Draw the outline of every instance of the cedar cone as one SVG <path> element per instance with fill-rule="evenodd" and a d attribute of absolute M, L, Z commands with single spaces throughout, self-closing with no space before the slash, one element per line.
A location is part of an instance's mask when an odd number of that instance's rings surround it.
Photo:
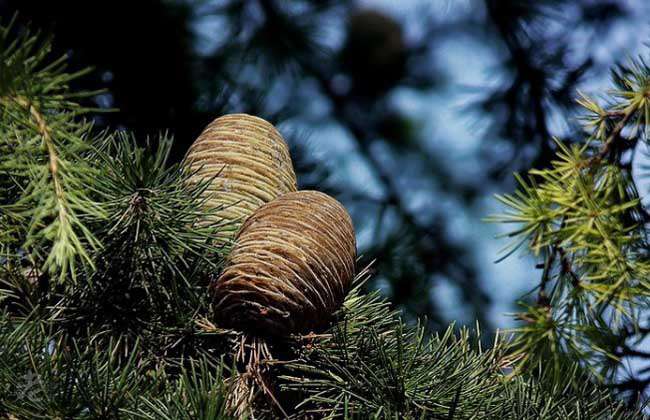
<path fill-rule="evenodd" d="M 243 225 L 237 236 L 226 268 L 214 285 L 217 317 L 224 326 L 270 335 L 305 332 L 326 324 L 341 305 L 354 277 L 356 253 L 356 241 L 350 216 L 340 203 L 326 194 L 314 191 L 299 191 L 285 194 L 259 208 Z"/>
<path fill-rule="evenodd" d="M 217 118 L 208 125 L 189 149 L 185 157 L 185 166 L 194 173 L 190 180 L 195 182 L 207 178 L 213 178 L 204 194 L 209 194 L 206 205 L 216 209 L 217 220 L 229 222 L 218 239 L 230 241 L 246 218 L 262 205 L 287 192 L 296 191 L 297 183 L 288 148 L 283 138 L 273 125 L 260 118 L 245 114 L 231 114 Z"/>

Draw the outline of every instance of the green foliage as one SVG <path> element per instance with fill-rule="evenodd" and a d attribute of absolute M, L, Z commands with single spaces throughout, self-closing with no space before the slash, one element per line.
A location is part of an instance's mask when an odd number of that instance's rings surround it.
<path fill-rule="evenodd" d="M 103 219 L 106 215 L 93 199 L 93 179 L 98 173 L 94 164 L 83 156 L 89 151 L 90 124 L 77 118 L 91 110 L 80 105 L 75 101 L 94 93 L 90 92 L 70 92 L 68 84 L 86 72 L 65 73 L 65 57 L 49 62 L 50 43 L 26 31 L 13 39 L 10 25 L 0 28 L 0 173 L 2 177 L 0 195 L 0 225 L 7 234 L 0 236 L 2 254 L 14 254 L 18 247 L 29 251 L 30 263 L 51 274 L 58 273 L 61 280 L 69 273 L 74 277 L 77 271 L 76 266 L 79 261 L 92 266 L 92 260 L 89 254 L 100 247 L 100 243 L 88 227 L 88 219 Z"/>
<path fill-rule="evenodd" d="M 206 223 L 207 218 L 213 215 L 214 211 L 205 209 L 203 194 L 209 182 L 193 183 L 189 181 L 191 174 L 185 172 L 177 165 L 168 166 L 167 161 L 172 143 L 170 139 L 162 136 L 156 147 L 138 147 L 134 139 L 119 134 L 117 139 L 107 142 L 100 152 L 98 161 L 102 168 L 102 176 L 96 181 L 102 198 L 101 205 L 111 222 L 97 225 L 94 229 L 106 248 L 97 255 L 99 259 L 110 265 L 127 264 L 129 276 L 145 279 L 159 279 L 166 276 L 176 276 L 190 285 L 188 273 L 202 269 L 216 271 L 219 265 L 221 249 L 214 245 L 215 232 L 225 225 Z M 168 290 L 167 297 L 171 298 L 179 290 Z"/>
<path fill-rule="evenodd" d="M 104 330 L 111 334 L 125 334 L 124 340 L 141 340 L 148 349 L 166 357 L 176 352 L 175 348 L 190 345 L 188 333 L 194 329 L 194 321 L 209 310 L 209 297 L 206 292 L 211 275 L 219 271 L 222 250 L 215 240 L 215 232 L 223 225 L 207 223 L 213 212 L 204 209 L 206 183 L 188 183 L 191 174 L 183 172 L 177 165 L 165 165 L 172 142 L 162 137 L 156 147 L 145 148 L 137 146 L 133 139 L 123 136 L 117 136 L 99 148 L 97 161 L 101 163 L 102 173 L 96 184 L 102 200 L 101 205 L 109 218 L 109 222 L 93 225 L 93 231 L 103 243 L 103 248 L 93 255 L 97 269 L 86 274 L 84 287 L 70 287 L 62 293 L 60 320 L 71 332 L 81 332 L 90 326 L 95 329 Z"/>
<path fill-rule="evenodd" d="M 615 88 L 602 106 L 581 93 L 578 102 L 587 112 L 581 119 L 586 133 L 585 142 L 568 146 L 557 140 L 557 155 L 550 168 L 530 170 L 528 179 L 518 178 L 520 189 L 515 194 L 497 197 L 509 209 L 504 215 L 493 217 L 493 221 L 516 224 L 517 228 L 507 235 L 516 239 L 509 252 L 525 244 L 531 254 L 542 261 L 539 265 L 543 270 L 537 291 L 536 303 L 524 303 L 524 312 L 518 315 L 522 321 L 512 344 L 512 357 L 518 358 L 518 369 L 531 370 L 543 365 L 560 378 L 568 362 L 579 362 L 602 378 L 614 381 L 623 357 L 630 352 L 628 338 L 640 329 L 639 315 L 647 309 L 650 292 L 650 263 L 646 230 L 647 214 L 641 203 L 632 172 L 631 159 L 624 154 L 629 151 L 633 155 L 639 142 L 647 141 L 650 110 L 650 68 L 640 58 L 627 66 L 621 66 L 613 72 Z"/>
<path fill-rule="evenodd" d="M 292 418 L 305 418 L 448 419 L 490 418 L 499 419 L 548 419 L 576 417 L 585 419 L 638 418 L 638 413 L 627 411 L 623 404 L 612 401 L 608 392 L 590 383 L 575 367 L 567 370 L 562 381 L 552 380 L 543 374 L 538 378 L 519 376 L 508 378 L 506 374 L 508 362 L 503 344 L 497 340 L 494 347 L 488 350 L 481 349 L 478 338 L 464 331 L 458 336 L 451 327 L 441 336 L 427 337 L 421 327 L 407 327 L 378 294 L 361 295 L 357 289 L 348 297 L 333 326 L 324 333 L 288 338 L 286 342 L 273 344 L 272 372 L 281 390 L 277 397 Z M 144 347 L 142 342 L 109 337 L 103 331 L 74 338 L 60 330 L 58 324 L 35 316 L 19 319 L 4 314 L 0 319 L 0 413 L 21 418 L 42 418 L 227 419 L 233 375 L 228 361 L 237 346 L 222 349 L 213 356 L 188 357 L 181 364 L 160 357 Z M 277 418 L 280 414 L 267 404 L 254 408 L 256 418 Z M 218 342 L 238 342 L 222 332 L 212 331 Z M 202 343 L 204 349 L 216 349 L 214 344 Z"/>
<path fill-rule="evenodd" d="M 347 299 L 340 319 L 327 334 L 303 347 L 302 354 L 286 366 L 288 373 L 282 376 L 285 388 L 305 394 L 296 418 L 315 414 L 317 418 L 434 419 L 454 419 L 487 418 L 500 419 L 579 418 L 584 419 L 637 418 L 638 414 L 626 411 L 622 404 L 613 402 L 608 392 L 595 386 L 574 366 L 568 366 L 560 380 L 543 373 L 535 378 L 520 376 L 509 377 L 507 373 L 510 362 L 506 355 L 506 344 L 497 338 L 490 350 L 481 348 L 480 340 L 465 330 L 456 335 L 452 326 L 441 335 L 427 336 L 423 328 L 405 326 L 396 313 L 389 310 L 389 305 L 375 293 L 363 296 L 355 290 Z"/>
<path fill-rule="evenodd" d="M 123 355 L 116 352 L 117 343 L 111 340 L 103 347 L 98 344 L 80 347 L 76 341 L 70 341 L 48 329 L 47 324 L 33 320 L 14 322 L 4 316 L 0 321 L 3 346 L 1 353 L 2 359 L 0 373 L 4 387 L 0 411 L 13 414 L 19 418 L 107 418 L 116 417 L 120 408 L 130 396 L 143 386 L 145 378 L 137 360 L 138 347 L 132 348 L 129 356 L 121 361 Z"/>
<path fill-rule="evenodd" d="M 224 420 L 234 418 L 227 413 L 227 405 L 229 389 L 224 379 L 222 366 L 209 363 L 205 358 L 191 364 L 191 368 L 183 369 L 178 379 L 165 383 L 166 389 L 162 392 L 151 397 L 146 395 L 140 397 L 141 406 L 137 412 L 130 412 L 134 419 L 171 420 Z"/>
<path fill-rule="evenodd" d="M 388 315 L 388 322 L 378 320 L 360 328 L 354 326 L 358 314 L 353 308 L 348 320 L 335 326 L 330 338 L 314 347 L 306 359 L 308 364 L 294 366 L 298 372 L 318 372 L 314 378 L 291 377 L 295 386 L 307 393 L 308 397 L 302 404 L 308 412 L 315 412 L 330 418 L 346 417 L 355 418 L 445 418 L 455 411 L 460 419 L 472 417 L 472 413 L 485 415 L 491 404 L 485 398 L 503 391 L 505 381 L 501 377 L 498 363 L 499 345 L 486 352 L 476 351 L 466 330 L 456 337 L 450 327 L 442 337 L 427 337 L 422 327 L 408 328 L 393 314 Z M 372 296 L 360 298 L 358 310 L 367 311 L 386 307 L 386 303 Z"/>
<path fill-rule="evenodd" d="M 140 343 L 125 347 L 118 338 L 105 340 L 96 335 L 90 344 L 87 337 L 82 341 L 73 340 L 52 330 L 49 324 L 32 318 L 21 321 L 11 320 L 4 315 L 0 319 L 0 339 L 4 345 L 0 348 L 0 381 L 2 393 L 0 400 L 0 414 L 10 414 L 17 418 L 42 419 L 57 418 L 92 419 L 103 418 L 164 419 L 229 419 L 225 412 L 227 391 L 221 367 L 202 359 L 195 360 L 175 378 L 170 378 L 162 367 L 154 365 L 152 360 L 142 356 Z"/>

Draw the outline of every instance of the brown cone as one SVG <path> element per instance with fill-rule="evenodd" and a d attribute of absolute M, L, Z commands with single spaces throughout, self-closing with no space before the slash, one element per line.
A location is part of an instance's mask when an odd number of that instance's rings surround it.
<path fill-rule="evenodd" d="M 237 236 L 234 247 L 229 257 L 229 264 L 214 286 L 217 316 L 222 325 L 246 331 L 271 335 L 304 332 L 327 323 L 335 311 L 340 307 L 354 276 L 356 253 L 356 242 L 351 219 L 343 206 L 330 196 L 316 191 L 300 191 L 285 194 L 259 208 L 244 224 Z"/>
<path fill-rule="evenodd" d="M 286 192 L 296 191 L 297 185 L 296 178 L 287 145 L 275 127 L 263 119 L 245 114 L 231 114 L 217 118 L 207 126 L 188 151 L 185 157 L 185 167 L 196 172 L 190 180 L 197 182 L 202 179 L 214 177 L 205 193 L 210 195 L 206 205 L 219 210 L 216 215 L 219 222 L 229 222 L 222 235 L 223 239 L 230 240 L 248 216 L 265 203 Z"/>

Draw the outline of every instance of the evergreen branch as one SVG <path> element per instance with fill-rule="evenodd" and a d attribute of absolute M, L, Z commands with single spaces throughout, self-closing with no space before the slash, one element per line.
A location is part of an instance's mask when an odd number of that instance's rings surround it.
<path fill-rule="evenodd" d="M 601 379 L 615 374 L 613 367 L 627 355 L 617 348 L 619 341 L 616 337 L 626 324 L 638 325 L 635 313 L 648 306 L 650 262 L 647 257 L 643 213 L 630 168 L 620 164 L 620 151 L 632 147 L 645 135 L 650 114 L 650 69 L 640 58 L 627 67 L 622 66 L 614 74 L 614 82 L 619 89 L 614 91 L 607 110 L 581 93 L 577 101 L 588 113 L 581 119 L 590 136 L 582 146 L 566 146 L 559 142 L 557 158 L 549 169 L 530 170 L 530 182 L 519 178 L 521 189 L 512 196 L 497 197 L 512 210 L 491 220 L 519 224 L 523 226 L 509 234 L 513 237 L 521 237 L 534 255 L 546 248 L 536 306 L 524 304 L 525 312 L 517 316 L 526 324 L 517 328 L 511 347 L 520 369 L 529 371 L 543 362 L 558 374 L 566 364 L 580 361 Z M 623 130 L 629 130 L 632 136 L 625 144 L 620 141 Z M 548 298 L 546 292 L 550 285 L 551 290 Z"/>
<path fill-rule="evenodd" d="M 47 124 L 43 115 L 38 109 L 36 105 L 21 97 L 12 98 L 13 100 L 28 111 L 33 118 L 47 151 L 48 159 L 48 167 L 53 187 L 55 202 L 53 206 L 58 213 L 57 217 L 59 225 L 58 231 L 53 242 L 52 252 L 46 261 L 46 266 L 63 268 L 61 275 L 65 275 L 66 271 L 66 259 L 72 260 L 76 254 L 92 266 L 92 261 L 84 248 L 79 246 L 75 249 L 58 256 L 56 250 L 59 245 L 68 242 L 65 236 L 66 232 L 70 232 L 72 237 L 69 241 L 75 245 L 80 242 L 76 235 L 75 231 L 70 227 L 71 223 L 69 214 L 73 211 L 68 204 L 63 184 L 59 171 L 60 160 L 51 133 L 51 129 Z M 95 241 L 93 236 L 89 235 L 86 238 L 93 249 L 100 245 Z M 56 264 L 51 262 L 52 255 L 57 259 Z"/>
<path fill-rule="evenodd" d="M 86 219 L 105 216 L 92 197 L 92 180 L 96 170 L 85 156 L 89 148 L 85 139 L 90 135 L 91 125 L 75 121 L 76 117 L 90 111 L 72 101 L 85 95 L 69 93 L 68 83 L 86 72 L 67 74 L 62 59 L 46 62 L 50 46 L 48 40 L 39 45 L 40 38 L 26 32 L 15 41 L 10 42 L 11 26 L 0 28 L 0 120 L 2 127 L 0 146 L 3 154 L 0 158 L 0 169 L 6 189 L 0 198 L 4 219 L 13 221 L 20 239 L 15 241 L 19 247 L 28 252 L 32 263 L 62 280 L 70 273 L 74 279 L 77 273 L 75 265 L 77 260 L 93 268 L 90 251 L 99 248 L 100 244 L 88 228 Z"/>
<path fill-rule="evenodd" d="M 385 209 L 390 208 L 394 209 L 405 228 L 403 232 L 399 232 L 400 240 L 406 242 L 411 236 L 419 240 L 423 238 L 430 240 L 434 247 L 445 242 L 439 238 L 444 232 L 440 225 L 433 222 L 426 222 L 418 219 L 409 208 L 406 196 L 401 193 L 403 189 L 398 183 L 398 178 L 393 175 L 371 150 L 371 139 L 379 136 L 375 129 L 367 125 L 363 125 L 358 118 L 346 110 L 346 104 L 349 99 L 335 90 L 330 80 L 321 69 L 313 63 L 302 59 L 299 63 L 309 75 L 315 78 L 321 91 L 332 104 L 332 110 L 336 119 L 351 135 L 364 159 L 372 168 L 374 173 L 378 178 L 386 195 L 377 203 L 382 210 L 379 214 L 377 223 L 381 224 Z M 475 275 L 474 270 L 466 264 L 460 264 L 457 253 L 460 249 L 455 248 L 448 251 L 449 257 L 437 261 L 439 270 L 446 273 L 462 284 L 467 284 L 475 291 L 479 289 L 473 284 Z M 465 296 L 476 309 L 489 298 L 483 293 L 472 293 Z M 405 296 L 415 293 L 411 290 L 409 294 L 407 282 L 400 282 L 393 297 L 399 301 L 401 286 Z M 448 178 L 444 185 L 452 191 L 467 191 L 468 187 L 458 184 L 448 185 L 454 182 Z M 431 313 L 430 303 L 425 303 L 426 308 L 420 313 Z M 479 317 L 480 322 L 487 324 L 487 320 L 483 319 L 481 314 L 478 310 L 475 315 Z M 265 6 L 272 12 L 272 2 L 266 1 Z M 423 255 L 422 259 L 427 260 L 432 259 L 431 255 Z M 367 201 L 369 197 L 363 197 Z"/>
<path fill-rule="evenodd" d="M 491 349 L 482 350 L 478 337 L 473 338 L 465 329 L 457 336 L 451 327 L 440 336 L 426 337 L 421 327 L 405 327 L 396 313 L 389 311 L 386 303 L 375 293 L 365 296 L 353 292 L 347 299 L 342 318 L 327 334 L 308 338 L 299 357 L 283 365 L 283 389 L 308 395 L 299 405 L 294 418 L 306 417 L 359 419 L 372 418 L 399 419 L 447 418 L 542 419 L 579 417 L 599 419 L 620 418 L 635 418 L 636 413 L 627 411 L 623 404 L 611 400 L 607 391 L 600 389 L 576 365 L 564 364 L 561 376 L 541 370 L 533 377 L 506 373 L 510 363 L 506 357 L 506 344 L 497 338 Z"/>
<path fill-rule="evenodd" d="M 224 420 L 235 419 L 227 412 L 227 403 L 228 395 L 231 391 L 225 380 L 222 364 L 216 366 L 205 359 L 199 359 L 188 368 L 183 368 L 178 379 L 166 383 L 163 392 L 139 396 L 139 407 L 137 411 L 123 408 L 122 412 L 133 419 L 166 420 Z M 238 419 L 246 420 L 247 416 L 239 416 Z"/>

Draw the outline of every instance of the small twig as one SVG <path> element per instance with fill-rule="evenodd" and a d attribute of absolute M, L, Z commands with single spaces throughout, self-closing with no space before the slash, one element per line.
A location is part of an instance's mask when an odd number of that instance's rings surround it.
<path fill-rule="evenodd" d="M 571 277 L 572 281 L 572 285 L 575 287 L 579 287 L 580 283 L 580 280 L 578 276 L 572 268 L 572 265 L 570 260 L 565 249 L 560 246 L 556 246 L 556 248 L 560 257 L 561 267 L 561 274 L 567 274 Z"/>
<path fill-rule="evenodd" d="M 35 104 L 26 98 L 20 96 L 12 98 L 14 102 L 28 111 L 33 118 L 48 153 L 49 162 L 48 166 L 52 179 L 56 200 L 60 204 L 56 206 L 59 212 L 58 216 L 61 224 L 65 226 L 67 219 L 67 206 L 63 187 L 60 178 L 58 162 L 58 156 L 51 133 L 51 129 L 46 122 L 44 117 Z"/>
<path fill-rule="evenodd" d="M 625 127 L 630 118 L 636 113 L 636 107 L 630 107 L 630 109 L 624 112 L 617 112 L 612 116 L 622 116 L 621 120 L 616 124 L 612 131 L 602 145 L 599 152 L 589 160 L 589 165 L 594 165 L 598 163 L 604 159 L 610 151 L 615 141 L 620 135 L 622 131 Z"/>
<path fill-rule="evenodd" d="M 557 247 L 550 247 L 549 254 L 546 258 L 544 265 L 544 269 L 540 283 L 537 301 L 538 305 L 546 307 L 550 307 L 550 300 L 546 292 L 546 285 L 550 282 L 550 278 L 552 267 L 556 257 L 557 251 Z"/>

